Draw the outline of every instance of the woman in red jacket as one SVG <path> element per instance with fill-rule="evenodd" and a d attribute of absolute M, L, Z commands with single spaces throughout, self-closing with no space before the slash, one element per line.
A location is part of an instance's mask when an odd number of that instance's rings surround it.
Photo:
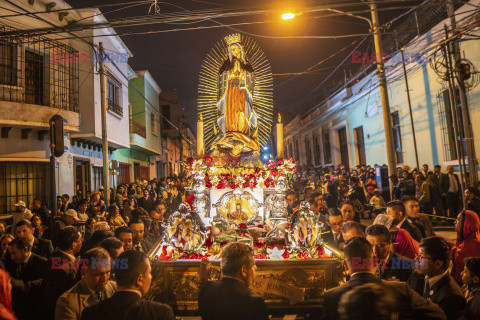
<path fill-rule="evenodd" d="M 477 214 L 469 210 L 467 210 L 460 213 L 457 218 L 456 224 L 457 240 L 452 250 L 453 264 L 452 277 L 460 284 L 462 284 L 462 280 L 461 273 L 464 268 L 464 259 L 468 257 L 480 257 L 480 220 Z"/>

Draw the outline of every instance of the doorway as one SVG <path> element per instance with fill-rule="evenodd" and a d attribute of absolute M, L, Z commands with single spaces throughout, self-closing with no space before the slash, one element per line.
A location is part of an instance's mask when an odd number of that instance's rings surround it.
<path fill-rule="evenodd" d="M 347 140 L 346 127 L 343 127 L 337 131 L 338 133 L 339 140 L 339 144 L 341 159 L 341 163 L 348 171 L 349 167 L 348 144 Z"/>
<path fill-rule="evenodd" d="M 88 161 L 79 160 L 75 160 L 75 193 L 81 192 L 82 196 L 82 197 L 87 193 L 91 191 L 90 184 L 90 162 Z M 77 188 L 78 185 L 78 190 Z"/>

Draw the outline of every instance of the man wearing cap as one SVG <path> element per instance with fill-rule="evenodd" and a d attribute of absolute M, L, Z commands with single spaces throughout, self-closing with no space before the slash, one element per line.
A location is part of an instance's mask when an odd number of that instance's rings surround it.
<path fill-rule="evenodd" d="M 14 226 L 20 221 L 25 219 L 30 220 L 33 215 L 30 210 L 26 208 L 26 205 L 24 201 L 18 201 L 18 202 L 14 204 L 15 208 L 15 212 L 13 214 L 13 223 L 12 225 Z"/>
<path fill-rule="evenodd" d="M 61 229 L 67 226 L 71 226 L 78 222 L 79 220 L 77 212 L 73 209 L 68 209 L 65 213 L 53 222 L 51 228 L 51 239 L 55 248 L 57 245 L 57 239 Z"/>

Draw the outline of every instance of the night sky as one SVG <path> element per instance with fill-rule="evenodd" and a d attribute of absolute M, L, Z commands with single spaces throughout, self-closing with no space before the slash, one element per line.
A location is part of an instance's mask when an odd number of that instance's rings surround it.
<path fill-rule="evenodd" d="M 158 3 L 161 13 L 166 13 L 217 8 L 228 8 L 240 11 L 268 9 L 270 14 L 245 16 L 228 19 L 224 18 L 216 20 L 224 24 L 263 22 L 247 25 L 235 26 L 236 31 L 225 27 L 199 30 L 168 32 L 163 33 L 123 36 L 122 39 L 134 55 L 128 62 L 134 70 L 149 70 L 163 91 L 178 90 L 180 102 L 185 106 L 186 120 L 195 127 L 198 76 L 202 62 L 211 48 L 226 35 L 240 31 L 252 34 L 251 36 L 264 51 L 271 64 L 274 77 L 274 106 L 279 112 L 295 114 L 309 109 L 324 98 L 338 82 L 343 81 L 345 74 L 355 73 L 362 65 L 352 64 L 350 60 L 319 88 L 314 90 L 351 52 L 362 37 L 356 37 L 340 39 L 289 39 L 275 38 L 284 36 L 339 35 L 368 33 L 369 29 L 367 22 L 355 18 L 338 16 L 322 17 L 326 12 L 306 13 L 292 20 L 284 21 L 279 18 L 283 12 L 292 11 L 301 12 L 303 8 L 329 4 L 358 4 L 360 5 L 337 8 L 344 11 L 369 10 L 360 0 L 308 1 L 295 0 L 291 1 L 243 0 L 170 0 Z M 132 7 L 132 0 L 127 5 L 100 8 L 108 19 L 114 19 L 146 15 L 151 4 L 140 1 Z M 168 30 L 213 25 L 215 23 L 207 22 L 180 24 L 160 24 L 132 27 L 116 28 L 117 33 Z M 128 0 L 66 0 L 71 6 L 78 8 L 125 2 Z M 419 1 L 410 1 L 380 0 L 379 10 L 421 3 Z M 389 21 L 406 9 L 388 9 L 379 13 L 381 23 Z M 351 45 L 340 53 L 316 67 L 318 71 L 295 75 L 284 75 L 290 73 L 300 73 L 347 46 Z M 370 53 L 374 51 L 372 37 L 368 37 L 358 49 Z M 359 14 L 370 18 L 369 12 Z M 265 38 L 259 36 L 275 37 Z M 118 9 L 129 6 L 122 10 Z"/>

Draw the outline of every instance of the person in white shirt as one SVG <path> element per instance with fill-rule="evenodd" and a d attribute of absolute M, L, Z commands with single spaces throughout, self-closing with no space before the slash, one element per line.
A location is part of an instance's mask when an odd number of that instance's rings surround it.
<path fill-rule="evenodd" d="M 18 202 L 14 204 L 15 208 L 15 212 L 13 214 L 13 224 L 11 225 L 15 226 L 19 221 L 26 219 L 26 220 L 30 220 L 33 215 L 30 210 L 26 208 L 26 205 L 24 201 L 18 201 Z"/>

